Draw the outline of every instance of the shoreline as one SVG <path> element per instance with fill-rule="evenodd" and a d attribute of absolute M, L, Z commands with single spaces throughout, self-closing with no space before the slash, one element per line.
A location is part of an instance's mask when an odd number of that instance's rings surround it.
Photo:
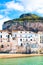
<path fill-rule="evenodd" d="M 18 58 L 29 57 L 39 56 L 43 56 L 43 54 L 0 54 L 0 59 L 3 58 Z"/>

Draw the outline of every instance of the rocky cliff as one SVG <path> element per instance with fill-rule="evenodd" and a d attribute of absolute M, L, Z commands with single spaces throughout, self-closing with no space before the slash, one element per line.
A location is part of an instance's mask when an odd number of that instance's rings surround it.
<path fill-rule="evenodd" d="M 22 14 L 19 19 L 15 19 L 7 21 L 3 23 L 3 28 L 2 26 L 3 30 L 7 30 L 5 29 L 10 30 L 18 30 L 22 31 L 23 30 L 27 30 L 28 32 L 28 30 L 36 32 L 41 31 L 43 31 L 43 17 L 40 17 L 36 15 L 32 14 L 24 14 L 26 15 Z"/>

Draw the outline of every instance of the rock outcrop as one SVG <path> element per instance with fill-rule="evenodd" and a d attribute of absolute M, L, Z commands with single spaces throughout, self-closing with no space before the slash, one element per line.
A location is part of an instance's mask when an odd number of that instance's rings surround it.
<path fill-rule="evenodd" d="M 24 15 L 26 16 L 22 16 L 25 14 L 22 15 L 21 15 L 19 19 L 15 19 L 7 21 L 3 23 L 2 29 L 4 30 L 8 29 L 6 30 L 18 30 L 22 31 L 25 30 L 30 31 L 28 30 L 36 32 L 39 31 L 43 31 L 43 18 L 37 16 L 32 14 L 26 14 Z M 32 18 L 32 19 L 31 20 L 31 18 Z"/>

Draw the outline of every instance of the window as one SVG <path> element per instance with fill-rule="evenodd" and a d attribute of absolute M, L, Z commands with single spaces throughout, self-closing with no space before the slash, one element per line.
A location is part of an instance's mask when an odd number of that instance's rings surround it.
<path fill-rule="evenodd" d="M 23 46 L 22 42 L 21 45 L 22 46 Z"/>
<path fill-rule="evenodd" d="M 1 48 L 4 48 L 4 45 L 1 45 Z"/>
<path fill-rule="evenodd" d="M 30 39 L 31 41 L 33 40 L 31 39 Z"/>
<path fill-rule="evenodd" d="M 31 48 L 38 48 L 38 44 L 31 44 Z"/>
<path fill-rule="evenodd" d="M 22 39 L 19 40 L 22 41 Z"/>
<path fill-rule="evenodd" d="M 28 39 L 25 40 L 28 41 Z"/>
<path fill-rule="evenodd" d="M 8 42 L 10 42 L 10 36 L 8 34 Z"/>
<path fill-rule="evenodd" d="M 2 41 L 2 35 L 0 35 L 1 40 L 0 41 L 1 43 Z"/>
<path fill-rule="evenodd" d="M 2 38 L 2 35 L 0 35 L 0 38 Z"/>
<path fill-rule="evenodd" d="M 9 34 L 8 37 L 9 38 L 10 38 Z"/>
<path fill-rule="evenodd" d="M 2 34 L 1 37 L 2 39 Z"/>
<path fill-rule="evenodd" d="M 16 33 L 15 36 L 16 38 Z"/>
<path fill-rule="evenodd" d="M 18 34 L 13 34 L 12 37 L 16 37 L 17 35 Z"/>
<path fill-rule="evenodd" d="M 40 43 L 43 43 L 43 36 L 40 36 Z"/>

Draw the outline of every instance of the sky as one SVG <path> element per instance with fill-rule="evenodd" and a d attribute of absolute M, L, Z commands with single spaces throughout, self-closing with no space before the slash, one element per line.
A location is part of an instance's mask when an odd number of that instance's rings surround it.
<path fill-rule="evenodd" d="M 36 14 L 40 16 L 43 16 L 43 0 L 0 0 L 0 30 L 2 30 L 2 26 L 5 21 L 10 20 L 17 18 L 19 18 L 20 15 L 24 13 L 29 13 Z"/>

